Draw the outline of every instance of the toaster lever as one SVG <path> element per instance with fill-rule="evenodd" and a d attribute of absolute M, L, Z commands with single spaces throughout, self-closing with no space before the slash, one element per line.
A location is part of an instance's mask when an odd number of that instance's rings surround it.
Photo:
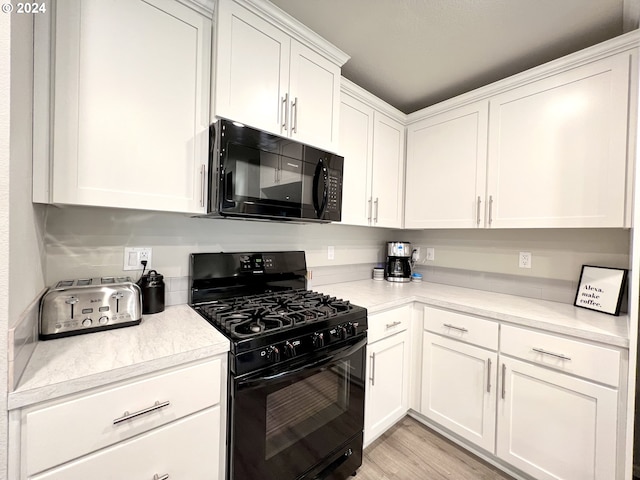
<path fill-rule="evenodd" d="M 113 294 L 112 293 L 112 298 L 116 299 L 116 313 L 119 313 L 119 303 L 120 299 L 124 297 L 124 293 L 122 292 L 117 292 Z"/>
<path fill-rule="evenodd" d="M 74 315 L 74 305 L 78 302 L 78 298 L 76 297 L 71 296 L 65 300 L 65 303 L 70 305 L 71 309 L 71 313 L 70 318 L 73 319 Z"/>

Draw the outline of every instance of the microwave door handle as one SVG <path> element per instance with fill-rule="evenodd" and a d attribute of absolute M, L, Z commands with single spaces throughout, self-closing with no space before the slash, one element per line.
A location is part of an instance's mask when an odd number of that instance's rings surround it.
<path fill-rule="evenodd" d="M 320 158 L 316 167 L 313 182 L 313 202 L 315 210 L 316 210 L 317 218 L 323 218 L 325 209 L 326 209 L 328 201 L 328 170 L 324 164 L 324 160 Z M 322 196 L 321 200 L 318 197 L 318 186 L 321 179 L 323 183 Z"/>
<path fill-rule="evenodd" d="M 291 370 L 287 370 L 271 375 L 260 376 L 256 378 L 251 378 L 239 381 L 237 385 L 246 388 L 250 388 L 259 386 L 263 386 L 271 382 L 278 382 L 289 377 L 294 376 L 302 372 L 319 368 L 339 361 L 348 357 L 360 349 L 366 346 L 367 339 L 365 338 L 352 345 L 349 345 L 341 348 L 330 355 L 310 364 L 305 364 L 297 368 Z"/>

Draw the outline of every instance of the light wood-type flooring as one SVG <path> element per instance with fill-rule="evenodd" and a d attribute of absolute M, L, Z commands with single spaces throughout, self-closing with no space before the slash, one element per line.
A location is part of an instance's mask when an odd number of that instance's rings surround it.
<path fill-rule="evenodd" d="M 513 478 L 456 445 L 412 418 L 407 416 L 365 449 L 363 463 L 353 480 L 513 480 Z"/>

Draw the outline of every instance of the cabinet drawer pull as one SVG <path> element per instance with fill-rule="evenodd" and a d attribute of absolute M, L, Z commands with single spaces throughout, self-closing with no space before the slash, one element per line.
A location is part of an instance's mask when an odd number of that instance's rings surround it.
<path fill-rule="evenodd" d="M 206 178 L 206 167 L 203 163 L 201 166 L 201 197 L 200 206 L 203 207 L 205 206 L 205 200 Z"/>
<path fill-rule="evenodd" d="M 535 348 L 535 346 L 532 350 L 537 353 L 550 356 L 564 360 L 570 361 L 572 359 L 562 354 L 555 353 L 539 348 Z"/>
<path fill-rule="evenodd" d="M 161 475 L 155 474 L 153 478 L 153 480 L 167 480 L 170 478 L 168 474 Z"/>
<path fill-rule="evenodd" d="M 403 322 L 399 321 L 394 321 L 394 322 L 390 324 L 386 324 L 386 329 L 389 329 L 397 326 L 401 324 Z"/>
<path fill-rule="evenodd" d="M 375 376 L 375 352 L 371 354 L 371 373 L 370 377 L 371 385 L 374 386 Z"/>
<path fill-rule="evenodd" d="M 481 215 L 480 217 L 481 211 L 481 198 L 479 195 L 477 198 L 477 217 L 476 221 L 478 226 L 480 225 L 481 219 Z"/>
<path fill-rule="evenodd" d="M 459 327 L 454 325 L 448 324 L 444 323 L 446 324 L 443 324 L 444 327 L 456 330 L 461 332 L 465 333 L 469 332 L 467 331 L 469 330 L 463 327 Z"/>
<path fill-rule="evenodd" d="M 377 223 L 378 221 L 378 214 L 379 200 L 376 196 L 376 198 L 374 202 L 375 210 L 374 223 Z"/>
<path fill-rule="evenodd" d="M 488 361 L 487 374 L 487 393 L 490 393 L 491 389 L 491 360 L 489 357 Z"/>
<path fill-rule="evenodd" d="M 160 402 L 156 401 L 154 405 L 133 413 L 125 412 L 123 416 L 114 420 L 112 424 L 116 425 L 129 420 L 152 412 L 161 409 L 170 405 L 169 401 Z"/>
<path fill-rule="evenodd" d="M 493 198 L 490 194 L 489 199 L 489 215 L 488 222 L 490 226 L 492 223 L 492 212 L 493 202 Z"/>
<path fill-rule="evenodd" d="M 504 399 L 505 399 L 506 391 L 506 384 L 505 386 L 506 378 L 506 366 L 503 362 L 502 369 L 502 379 L 501 398 Z"/>

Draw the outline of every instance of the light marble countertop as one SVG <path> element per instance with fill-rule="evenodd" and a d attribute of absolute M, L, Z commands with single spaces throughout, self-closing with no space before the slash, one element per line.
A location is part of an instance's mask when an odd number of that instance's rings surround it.
<path fill-rule="evenodd" d="M 561 303 L 426 282 L 416 283 L 398 283 L 370 280 L 363 280 L 313 287 L 313 290 L 346 299 L 353 303 L 367 308 L 370 314 L 415 301 L 438 307 L 450 309 L 512 324 L 531 327 L 624 348 L 629 348 L 629 319 L 627 315 L 614 316 Z"/>
<path fill-rule="evenodd" d="M 40 342 L 39 341 L 15 391 L 8 395 L 8 410 L 14 409 L 133 377 L 228 352 L 231 342 L 187 305 L 169 306 L 163 312 L 152 315 L 144 315 L 141 325 Z"/>

